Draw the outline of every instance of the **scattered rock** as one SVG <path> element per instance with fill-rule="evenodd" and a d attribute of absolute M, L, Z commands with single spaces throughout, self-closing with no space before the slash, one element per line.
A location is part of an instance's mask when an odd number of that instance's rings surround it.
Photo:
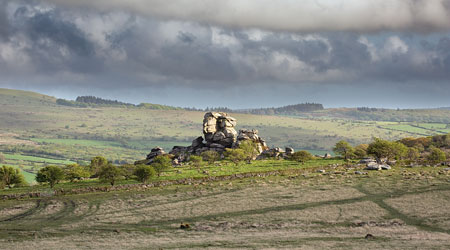
<path fill-rule="evenodd" d="M 291 147 L 286 147 L 285 150 L 285 154 L 287 155 L 291 155 L 295 153 L 294 149 Z"/>
<path fill-rule="evenodd" d="M 325 173 L 325 170 L 317 170 L 318 173 Z"/>
<path fill-rule="evenodd" d="M 380 165 L 381 170 L 390 170 L 391 168 L 392 167 L 386 164 L 381 164 L 383 165 Z"/>
<path fill-rule="evenodd" d="M 149 154 L 148 153 L 146 160 L 148 161 L 145 163 L 149 164 L 152 163 L 154 158 L 161 155 L 166 155 L 167 153 L 163 150 L 164 149 L 160 147 L 157 147 L 153 148 Z"/>
<path fill-rule="evenodd" d="M 381 169 L 380 165 L 375 162 L 372 162 L 368 163 L 365 169 L 366 170 L 381 170 Z"/>
<path fill-rule="evenodd" d="M 328 153 L 326 153 L 323 157 L 324 159 L 328 159 L 332 158 L 332 155 Z"/>
<path fill-rule="evenodd" d="M 372 234 L 367 234 L 365 237 L 365 239 L 371 240 L 369 239 L 375 239 L 375 238 Z"/>
<path fill-rule="evenodd" d="M 190 229 L 190 225 L 186 223 L 186 224 L 181 223 L 180 225 L 180 229 Z"/>
<path fill-rule="evenodd" d="M 376 161 L 376 160 L 372 158 L 367 157 L 362 159 L 358 162 L 361 164 L 375 163 Z"/>

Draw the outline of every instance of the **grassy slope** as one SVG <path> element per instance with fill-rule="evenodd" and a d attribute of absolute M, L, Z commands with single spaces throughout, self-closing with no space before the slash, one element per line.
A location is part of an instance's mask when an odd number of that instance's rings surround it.
<path fill-rule="evenodd" d="M 130 162 L 144 158 L 150 149 L 156 146 L 162 146 L 168 150 L 175 145 L 187 145 L 195 138 L 201 135 L 203 112 L 176 110 L 153 110 L 134 108 L 117 108 L 113 107 L 91 108 L 75 108 L 57 105 L 55 98 L 30 92 L 0 89 L 0 140 L 15 142 L 19 141 L 39 144 L 34 146 L 19 147 L 17 153 L 43 157 L 47 158 L 49 154 L 57 154 L 50 157 L 62 160 L 85 161 L 96 155 L 103 155 L 112 160 L 121 160 Z M 269 146 L 290 146 L 296 149 L 304 149 L 317 150 L 322 153 L 330 150 L 335 143 L 340 140 L 347 140 L 354 144 L 370 142 L 372 137 L 380 137 L 393 140 L 405 137 L 428 135 L 440 133 L 433 128 L 427 128 L 428 124 L 421 124 L 421 128 L 412 127 L 408 124 L 400 124 L 393 122 L 353 121 L 349 120 L 304 118 L 239 114 L 231 114 L 238 119 L 238 129 L 243 128 L 258 129 L 262 137 L 268 142 Z M 7 152 L 7 143 L 3 143 L 0 147 L 0 151 Z"/>

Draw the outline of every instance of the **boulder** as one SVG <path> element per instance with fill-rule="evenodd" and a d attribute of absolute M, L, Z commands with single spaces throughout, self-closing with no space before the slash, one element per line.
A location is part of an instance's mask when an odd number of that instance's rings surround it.
<path fill-rule="evenodd" d="M 249 130 L 243 129 L 239 131 L 239 135 L 237 137 L 237 141 L 234 147 L 238 147 L 240 143 L 244 142 L 242 141 L 247 141 L 249 140 L 255 143 L 260 154 L 264 151 L 269 149 L 267 146 L 266 142 L 258 135 L 258 130 Z"/>
<path fill-rule="evenodd" d="M 323 158 L 325 159 L 329 159 L 332 158 L 332 155 L 328 153 L 326 153 Z"/>
<path fill-rule="evenodd" d="M 285 154 L 287 155 L 291 155 L 295 153 L 293 152 L 295 152 L 293 148 L 289 147 L 286 147 L 285 150 Z"/>
<path fill-rule="evenodd" d="M 160 155 L 164 155 L 168 154 L 163 150 L 164 149 L 160 147 L 157 147 L 153 148 L 149 154 L 148 154 L 146 158 L 147 162 L 147 164 L 148 164 L 152 163 L 154 158 Z"/>
<path fill-rule="evenodd" d="M 234 128 L 237 123 L 235 118 L 231 117 L 226 113 L 220 112 L 209 112 L 204 115 L 203 126 L 203 132 L 207 145 L 213 143 L 221 144 L 225 147 L 231 147 L 236 141 L 237 137 L 237 133 Z"/>
<path fill-rule="evenodd" d="M 368 163 L 365 169 L 366 170 L 381 170 L 381 169 L 380 165 L 374 162 L 369 162 L 371 163 Z"/>
<path fill-rule="evenodd" d="M 362 159 L 358 162 L 361 164 L 367 164 L 372 162 L 376 162 L 376 160 L 372 158 L 367 157 Z"/>
<path fill-rule="evenodd" d="M 204 146 L 203 141 L 203 136 L 202 138 L 201 136 L 193 140 L 191 145 L 194 149 L 203 147 Z"/>

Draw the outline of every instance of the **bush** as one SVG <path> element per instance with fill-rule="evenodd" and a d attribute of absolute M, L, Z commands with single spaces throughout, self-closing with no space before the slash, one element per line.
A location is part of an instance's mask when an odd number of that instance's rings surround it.
<path fill-rule="evenodd" d="M 216 161 L 220 159 L 220 157 L 219 153 L 213 150 L 207 150 L 209 151 L 202 152 L 201 155 L 204 161 L 206 161 L 210 164 L 212 164 Z"/>
<path fill-rule="evenodd" d="M 253 160 L 259 155 L 258 146 L 256 143 L 250 140 L 246 140 L 241 142 L 240 141 L 239 148 L 240 149 L 244 150 L 245 158 L 249 164 L 252 160 Z"/>
<path fill-rule="evenodd" d="M 0 154 L 0 163 L 4 163 L 6 160 L 5 156 L 1 153 Z"/>
<path fill-rule="evenodd" d="M 417 160 L 420 156 L 419 150 L 415 147 L 410 147 L 412 148 L 408 148 L 406 156 L 406 159 L 411 162 L 413 162 Z"/>
<path fill-rule="evenodd" d="M 112 164 L 108 164 L 103 166 L 102 166 L 99 171 L 98 178 L 99 176 L 100 181 L 104 182 L 108 182 L 112 185 L 110 186 L 114 186 L 115 182 L 121 178 L 122 176 L 122 172 L 120 168 Z"/>
<path fill-rule="evenodd" d="M 307 151 L 301 150 L 303 151 L 298 151 L 293 154 L 290 158 L 292 160 L 297 161 L 303 163 L 308 161 L 314 159 L 313 155 Z"/>
<path fill-rule="evenodd" d="M 397 142 L 392 142 L 385 140 L 380 139 L 375 137 L 374 141 L 369 146 L 367 150 L 368 154 L 374 155 L 377 159 L 378 162 L 382 158 L 387 158 L 388 161 L 393 159 L 397 159 L 398 160 L 403 158 L 406 156 L 408 149 L 404 144 Z"/>
<path fill-rule="evenodd" d="M 127 180 L 132 179 L 135 174 L 136 168 L 137 167 L 133 164 L 126 164 L 121 166 L 122 173 L 126 181 Z"/>
<path fill-rule="evenodd" d="M 108 165 L 108 161 L 103 157 L 101 156 L 97 156 L 93 158 L 92 159 L 90 165 L 89 164 L 90 171 L 96 178 L 99 174 L 99 172 L 102 167 Z"/>
<path fill-rule="evenodd" d="M 71 164 L 66 166 L 64 170 L 66 179 L 72 182 L 75 180 L 80 180 L 84 178 L 89 178 L 91 175 L 90 171 L 85 167 L 77 164 Z"/>
<path fill-rule="evenodd" d="M 203 166 L 204 166 L 204 162 L 201 156 L 191 155 L 189 160 L 194 167 L 199 168 Z"/>
<path fill-rule="evenodd" d="M 437 164 L 446 161 L 446 156 L 444 152 L 438 148 L 433 147 L 432 149 L 431 147 L 431 151 L 427 158 L 428 161 L 432 164 Z"/>
<path fill-rule="evenodd" d="M 134 171 L 134 175 L 135 175 L 137 180 L 143 183 L 145 183 L 149 180 L 154 176 L 156 175 L 156 172 L 154 168 L 150 166 L 146 165 L 137 165 Z"/>
<path fill-rule="evenodd" d="M 225 152 L 225 155 L 226 159 L 232 162 L 236 165 L 237 165 L 242 161 L 246 159 L 247 157 L 244 150 L 239 148 L 235 149 L 231 149 L 227 148 Z"/>
<path fill-rule="evenodd" d="M 56 166 L 47 166 L 45 167 L 40 169 L 37 174 L 36 177 L 36 181 L 40 183 L 47 183 L 49 184 L 51 188 L 53 188 L 55 184 L 59 183 L 60 181 L 64 179 L 64 172 L 60 167 Z"/>
<path fill-rule="evenodd" d="M 17 186 L 24 185 L 26 184 L 26 182 L 23 175 L 19 169 L 16 169 L 12 167 L 7 166 L 3 166 L 0 170 L 0 186 L 5 187 L 3 186 L 8 186 L 10 189 L 13 185 Z"/>
<path fill-rule="evenodd" d="M 353 158 L 355 156 L 354 153 L 355 150 L 354 149 L 348 142 L 342 140 L 338 142 L 333 149 L 334 153 L 341 156 L 346 160 Z"/>
<path fill-rule="evenodd" d="M 159 178 L 161 174 L 161 173 L 166 170 L 170 168 L 172 165 L 170 158 L 166 156 L 162 155 L 161 155 L 154 158 L 152 164 L 151 162 L 151 166 L 154 168 Z"/>
<path fill-rule="evenodd" d="M 359 158 L 363 158 L 367 156 L 367 150 L 369 145 L 367 144 L 361 144 L 359 145 L 354 148 L 354 152 L 355 156 Z"/>

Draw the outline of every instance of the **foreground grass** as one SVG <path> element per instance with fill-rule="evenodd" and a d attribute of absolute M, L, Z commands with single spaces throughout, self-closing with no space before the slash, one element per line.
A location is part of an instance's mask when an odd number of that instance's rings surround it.
<path fill-rule="evenodd" d="M 316 159 L 302 164 L 294 161 L 278 160 L 268 160 L 254 161 L 250 164 L 243 162 L 237 165 L 224 161 L 198 168 L 188 165 L 172 168 L 166 171 L 159 177 L 155 177 L 150 181 L 155 181 L 174 180 L 190 178 L 197 178 L 209 176 L 223 176 L 246 173 L 257 172 L 261 172 L 261 173 L 278 170 L 301 169 L 307 169 L 322 166 L 326 166 L 336 164 L 343 164 L 345 161 L 333 159 Z M 93 187 L 110 186 L 110 184 L 101 182 L 97 179 L 91 179 L 75 182 L 63 182 L 55 186 L 55 189 L 60 189 L 67 190 L 86 187 Z M 10 189 L 0 190 L 0 195 L 5 194 L 15 194 L 33 192 L 38 192 L 42 191 L 47 192 L 51 191 L 47 185 L 33 185 L 35 186 L 19 187 Z M 115 185 L 132 184 L 140 183 L 131 179 L 129 180 L 119 180 Z"/>
<path fill-rule="evenodd" d="M 0 249 L 32 248 L 59 249 L 63 243 L 65 249 L 89 248 L 94 249 L 117 248 L 125 249 L 186 248 L 282 248 L 359 249 L 448 249 L 450 245 L 450 219 L 447 209 L 450 204 L 450 190 L 449 173 L 440 168 L 395 168 L 391 171 L 375 171 L 362 176 L 353 173 L 361 168 L 331 165 L 321 166 L 325 173 L 317 173 L 318 166 L 311 165 L 302 167 L 300 172 L 263 178 L 250 178 L 223 182 L 209 182 L 202 185 L 177 185 L 140 191 L 125 191 L 51 197 L 18 201 L 5 201 L 0 203 Z M 189 230 L 179 230 L 180 222 L 191 224 Z M 364 235 L 371 233 L 375 238 L 367 240 Z"/>

